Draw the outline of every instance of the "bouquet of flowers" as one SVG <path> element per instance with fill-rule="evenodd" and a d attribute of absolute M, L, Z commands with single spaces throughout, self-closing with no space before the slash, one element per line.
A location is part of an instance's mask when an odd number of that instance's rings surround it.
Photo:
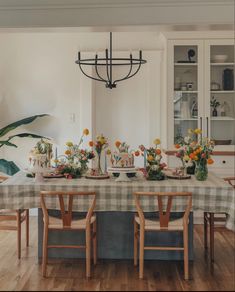
<path fill-rule="evenodd" d="M 58 163 L 57 170 L 61 173 L 65 175 L 66 177 L 71 178 L 79 177 L 83 174 L 88 170 L 88 165 L 89 161 L 95 157 L 94 152 L 90 150 L 85 149 L 81 149 L 81 144 L 83 143 L 84 137 L 85 136 L 89 135 L 89 130 L 85 128 L 78 144 L 74 144 L 74 143 L 70 141 L 65 144 L 67 148 L 64 155 L 60 157 L 60 160 L 56 161 Z"/>
<path fill-rule="evenodd" d="M 207 164 L 213 164 L 213 160 L 211 156 L 214 146 L 214 142 L 207 138 L 202 138 L 202 139 L 197 136 L 201 134 L 201 129 L 194 129 L 196 130 L 188 129 L 189 136 L 185 137 L 183 141 L 179 144 L 174 145 L 177 150 L 176 157 L 181 159 L 183 167 L 184 169 L 188 165 L 196 165 L 195 173 L 197 180 L 206 180 L 208 172 L 207 168 Z"/>
<path fill-rule="evenodd" d="M 102 151 L 106 149 L 108 146 L 108 141 L 106 137 L 102 134 L 97 136 L 95 141 L 90 141 L 89 143 L 90 147 L 94 147 L 95 150 L 97 155 L 98 161 L 97 169 L 96 170 L 95 174 L 98 175 L 102 175 L 104 174 L 101 167 L 101 157 Z"/>
<path fill-rule="evenodd" d="M 155 147 L 145 148 L 145 146 L 143 145 L 139 146 L 140 150 L 142 153 L 142 155 L 146 155 L 147 157 L 147 165 L 146 169 L 147 173 L 147 179 L 152 180 L 164 180 L 165 178 L 165 174 L 164 176 L 163 170 L 166 166 L 166 164 L 165 163 L 161 163 L 162 156 L 161 154 L 162 152 L 159 145 L 161 144 L 161 143 L 160 139 L 155 139 L 154 141 Z"/>

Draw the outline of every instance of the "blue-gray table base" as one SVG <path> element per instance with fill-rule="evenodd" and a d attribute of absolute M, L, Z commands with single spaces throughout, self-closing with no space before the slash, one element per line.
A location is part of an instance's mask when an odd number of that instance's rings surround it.
<path fill-rule="evenodd" d="M 98 244 L 98 258 L 103 259 L 133 259 L 133 245 L 134 235 L 133 228 L 134 212 L 97 212 L 97 220 L 98 228 L 97 232 Z M 172 232 L 147 232 L 145 239 L 145 245 L 174 246 L 183 246 L 183 238 L 182 233 Z M 79 245 L 85 243 L 85 232 L 75 231 L 65 231 L 61 232 L 55 231 L 51 231 L 49 237 L 49 244 Z M 183 251 L 145 251 L 145 259 L 158 260 L 183 260 Z M 84 250 L 70 249 L 49 249 L 48 258 L 85 258 L 85 254 Z M 39 209 L 38 224 L 38 254 L 39 260 L 42 256 L 43 224 L 41 208 Z M 193 213 L 190 214 L 189 229 L 189 259 L 193 261 Z M 53 215 L 57 216 L 58 211 L 51 211 Z M 174 213 L 174 217 L 179 217 L 181 213 Z"/>

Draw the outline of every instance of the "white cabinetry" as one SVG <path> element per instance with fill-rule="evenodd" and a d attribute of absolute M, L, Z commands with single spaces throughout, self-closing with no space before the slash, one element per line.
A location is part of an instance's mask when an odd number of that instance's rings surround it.
<path fill-rule="evenodd" d="M 202 136 L 215 140 L 216 144 L 214 155 L 215 164 L 211 168 L 220 175 L 234 175 L 235 132 L 235 109 L 234 72 L 234 40 L 231 38 L 212 38 L 209 34 L 199 38 L 197 33 L 197 38 L 193 39 L 192 36 L 180 38 L 178 33 L 176 40 L 172 38 L 167 40 L 167 128 L 167 150 L 173 150 L 174 145 L 180 137 L 186 136 L 189 128 L 193 129 L 198 128 L 202 128 Z M 174 166 L 177 160 L 171 157 L 168 162 L 170 166 Z"/>

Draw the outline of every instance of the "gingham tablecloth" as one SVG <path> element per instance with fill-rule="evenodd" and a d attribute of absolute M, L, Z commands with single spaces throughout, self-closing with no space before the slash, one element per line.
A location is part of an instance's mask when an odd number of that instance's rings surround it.
<path fill-rule="evenodd" d="M 192 192 L 193 196 L 193 210 L 199 210 L 211 212 L 224 212 L 229 215 L 226 225 L 228 229 L 235 231 L 235 210 L 234 189 L 220 178 L 211 173 L 206 181 L 202 182 L 196 180 L 193 175 L 191 179 L 185 180 L 177 180 L 169 179 L 162 181 L 148 181 L 143 178 L 138 178 L 134 179 L 130 182 L 116 182 L 115 179 L 101 180 L 88 179 L 84 178 L 71 180 L 61 179 L 46 179 L 43 183 L 39 184 L 35 183 L 34 179 L 26 177 L 26 173 L 20 172 L 0 185 L 0 209 L 12 209 L 35 208 L 40 208 L 40 198 L 39 193 L 44 190 L 49 191 L 55 190 L 68 191 L 95 191 L 97 195 L 96 211 L 136 211 L 133 196 L 133 192 L 138 191 L 171 191 L 175 192 L 182 191 Z M 74 202 L 74 210 L 79 211 L 87 211 L 90 201 L 82 197 Z M 144 211 L 148 212 L 152 212 L 156 210 L 156 206 L 152 198 L 145 198 L 142 202 Z M 171 211 L 183 211 L 183 203 L 179 197 L 175 202 Z M 51 200 L 48 207 L 53 208 L 57 208 L 58 206 L 55 200 Z"/>

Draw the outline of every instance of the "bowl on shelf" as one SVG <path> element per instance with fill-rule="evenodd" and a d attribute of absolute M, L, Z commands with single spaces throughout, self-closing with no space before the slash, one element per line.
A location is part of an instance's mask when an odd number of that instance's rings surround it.
<path fill-rule="evenodd" d="M 215 145 L 231 145 L 232 140 L 214 140 Z"/>
<path fill-rule="evenodd" d="M 228 55 L 224 54 L 217 54 L 219 55 L 214 55 L 212 56 L 212 60 L 210 60 L 214 63 L 223 63 L 227 61 L 228 57 Z"/>

